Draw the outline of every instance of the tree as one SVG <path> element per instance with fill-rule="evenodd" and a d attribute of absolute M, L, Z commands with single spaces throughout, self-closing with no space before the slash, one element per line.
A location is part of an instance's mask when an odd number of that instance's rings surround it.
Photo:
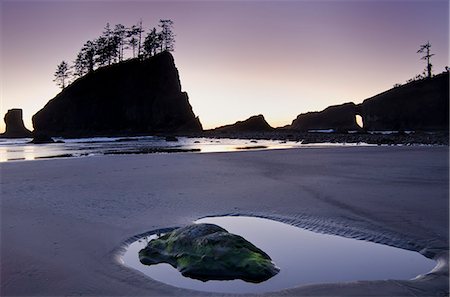
<path fill-rule="evenodd" d="M 428 42 L 426 44 L 420 45 L 420 49 L 416 52 L 419 53 L 425 53 L 425 55 L 421 57 L 421 60 L 426 60 L 427 62 L 427 66 L 425 70 L 428 78 L 431 78 L 432 74 L 432 65 L 430 62 L 430 58 L 435 55 L 434 54 L 430 54 L 430 51 L 431 45 L 428 40 Z"/>
<path fill-rule="evenodd" d="M 75 73 L 74 74 L 78 77 L 80 77 L 87 73 L 93 71 L 95 64 L 95 60 L 94 60 L 96 52 L 95 45 L 95 43 L 91 41 L 87 41 L 83 46 L 79 53 L 78 54 L 76 59 L 74 62 Z"/>
<path fill-rule="evenodd" d="M 132 25 L 127 31 L 127 38 L 129 38 L 127 43 L 128 45 L 128 47 L 126 48 L 132 49 L 133 57 L 134 59 L 136 56 L 136 49 L 138 46 L 139 41 L 138 38 L 139 33 L 139 29 L 136 25 Z"/>
<path fill-rule="evenodd" d="M 160 36 L 161 42 L 161 51 L 174 51 L 175 35 L 173 32 L 173 21 L 169 19 L 164 20 L 160 19 L 159 23 L 159 27 L 161 28 Z"/>
<path fill-rule="evenodd" d="M 140 20 L 138 24 L 138 26 L 136 26 L 136 31 L 138 38 L 138 57 L 140 57 L 142 52 L 142 48 L 141 44 L 142 38 L 142 34 L 144 31 L 142 27 L 142 20 Z"/>
<path fill-rule="evenodd" d="M 70 72 L 68 63 L 64 61 L 62 61 L 57 67 L 57 69 L 54 75 L 55 77 L 56 78 L 52 81 L 55 81 L 57 85 L 63 89 L 66 87 L 66 84 L 70 76 Z"/>
<path fill-rule="evenodd" d="M 123 60 L 124 48 L 125 44 L 126 30 L 125 26 L 121 24 L 116 24 L 118 25 L 115 25 L 113 34 L 115 41 L 114 43 L 116 43 L 118 47 L 118 60 L 121 61 Z"/>
<path fill-rule="evenodd" d="M 153 28 L 147 35 L 144 41 L 143 47 L 144 51 L 144 56 L 149 57 L 154 55 L 157 53 L 160 46 L 160 41 L 157 31 L 156 33 L 156 28 Z"/>

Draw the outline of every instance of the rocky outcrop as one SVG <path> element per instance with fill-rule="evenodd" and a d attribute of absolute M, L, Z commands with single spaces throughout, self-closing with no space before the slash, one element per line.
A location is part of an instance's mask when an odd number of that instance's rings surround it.
<path fill-rule="evenodd" d="M 135 59 L 100 68 L 78 79 L 47 103 L 44 108 L 33 116 L 33 124 L 36 132 L 52 136 L 67 136 L 120 135 L 151 134 L 161 132 L 196 132 L 202 130 L 200 122 L 195 116 L 189 103 L 187 93 L 182 92 L 178 73 L 172 55 L 167 51 L 145 60 Z"/>
<path fill-rule="evenodd" d="M 268 124 L 263 115 L 257 115 L 249 118 L 243 121 L 239 121 L 233 124 L 219 127 L 212 130 L 213 132 L 228 133 L 252 132 L 267 132 L 275 130 Z"/>
<path fill-rule="evenodd" d="M 22 109 L 9 109 L 4 118 L 4 120 L 6 125 L 6 129 L 5 133 L 1 134 L 0 137 L 7 138 L 27 138 L 32 136 L 32 132 L 25 127 L 23 121 L 23 113 Z"/>
<path fill-rule="evenodd" d="M 204 281 L 213 280 L 226 280 L 241 279 L 248 282 L 258 283 L 266 280 L 277 274 L 279 270 L 272 262 L 269 256 L 261 250 L 240 236 L 229 233 L 225 229 L 213 224 L 195 224 L 177 229 L 149 242 L 147 246 L 139 252 L 139 260 L 146 265 L 152 265 L 162 263 L 167 263 L 180 271 L 184 276 Z"/>
<path fill-rule="evenodd" d="M 310 112 L 303 114 L 301 114 L 294 120 L 289 128 L 293 130 L 303 131 L 318 130 L 329 130 L 340 131 L 359 130 L 360 128 L 356 122 L 356 105 L 353 103 L 344 103 L 346 104 L 331 106 L 319 112 Z"/>
<path fill-rule="evenodd" d="M 399 87 L 394 88 L 363 101 L 363 103 L 359 106 L 365 129 L 370 130 L 407 130 L 422 131 L 445 130 L 449 130 L 449 73 L 448 72 L 436 76 L 430 79 L 425 79 L 409 83 Z"/>

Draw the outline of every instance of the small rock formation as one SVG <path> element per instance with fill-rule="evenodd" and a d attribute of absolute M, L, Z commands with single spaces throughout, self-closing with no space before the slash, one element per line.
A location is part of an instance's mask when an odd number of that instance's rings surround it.
<path fill-rule="evenodd" d="M 27 129 L 24 125 L 23 120 L 23 113 L 22 109 L 9 109 L 4 118 L 4 120 L 6 125 L 6 129 L 5 133 L 1 134 L 0 137 L 7 138 L 27 138 L 32 136 L 32 132 Z"/>
<path fill-rule="evenodd" d="M 135 59 L 100 68 L 78 79 L 62 91 L 33 116 L 33 124 L 36 132 L 52 136 L 79 137 L 86 137 L 100 135 L 131 135 L 182 132 L 201 132 L 202 128 L 199 119 L 195 116 L 189 103 L 187 93 L 181 91 L 181 86 L 177 69 L 172 55 L 168 52 L 164 52 L 144 60 Z"/>
<path fill-rule="evenodd" d="M 33 139 L 33 140 L 28 143 L 37 144 L 44 144 L 55 143 L 55 141 L 50 136 L 42 134 L 36 134 Z"/>
<path fill-rule="evenodd" d="M 363 119 L 365 129 L 374 131 L 381 130 L 392 130 L 397 131 L 402 130 L 425 131 L 442 130 L 449 131 L 449 72 L 434 76 L 432 79 L 424 79 L 419 81 L 415 81 L 389 90 L 365 100 L 358 106 L 360 110 L 359 112 Z"/>
<path fill-rule="evenodd" d="M 291 124 L 290 129 L 294 130 L 303 131 L 305 132 L 311 130 L 329 130 L 331 129 L 338 132 L 353 130 L 359 130 L 360 128 L 356 122 L 356 105 L 353 103 L 345 103 L 341 105 L 330 106 L 319 112 L 309 112 L 304 114 L 300 114 Z"/>
<path fill-rule="evenodd" d="M 231 133 L 240 132 L 268 132 L 274 130 L 266 121 L 263 115 L 259 115 L 253 116 L 243 121 L 239 121 L 233 124 L 219 127 L 211 130 L 215 132 L 226 133 L 233 132 Z"/>
<path fill-rule="evenodd" d="M 204 281 L 213 280 L 226 280 L 241 279 L 248 282 L 258 283 L 266 280 L 277 274 L 279 270 L 272 262 L 269 256 L 261 250 L 240 236 L 229 233 L 224 229 L 214 224 L 194 224 L 170 232 L 157 239 L 150 241 L 146 247 L 139 252 L 139 260 L 146 265 L 152 265 L 160 263 L 167 263 L 180 271 L 184 276 Z"/>

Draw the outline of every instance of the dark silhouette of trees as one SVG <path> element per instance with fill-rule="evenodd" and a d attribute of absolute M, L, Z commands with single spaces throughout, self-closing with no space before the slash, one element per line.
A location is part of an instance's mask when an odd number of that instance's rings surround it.
<path fill-rule="evenodd" d="M 175 35 L 173 32 L 173 21 L 169 19 L 160 19 L 158 25 L 160 31 L 154 28 L 143 38 L 144 31 L 142 24 L 142 20 L 128 28 L 121 24 L 116 24 L 113 30 L 109 23 L 106 24 L 102 33 L 97 39 L 86 42 L 78 53 L 73 66 L 75 77 L 80 77 L 92 71 L 96 68 L 123 61 L 126 57 L 125 53 L 125 49 L 131 49 L 132 58 L 147 58 L 164 51 L 174 51 Z M 70 66 L 64 61 L 57 66 L 57 71 L 55 74 L 55 80 L 60 88 L 65 88 L 71 75 Z"/>
<path fill-rule="evenodd" d="M 144 56 L 146 57 L 150 57 L 158 53 L 158 51 L 160 47 L 160 37 L 158 33 L 156 32 L 156 28 L 153 28 L 147 35 L 145 38 L 143 46 L 144 52 Z"/>
<path fill-rule="evenodd" d="M 139 44 L 139 29 L 136 25 L 132 25 L 127 31 L 127 33 L 128 43 L 127 41 L 128 47 L 126 48 L 132 49 L 133 58 L 137 57 L 136 56 L 136 49 L 138 48 Z"/>
<path fill-rule="evenodd" d="M 426 73 L 428 78 L 431 78 L 432 76 L 432 65 L 430 61 L 430 58 L 435 55 L 434 54 L 430 54 L 430 51 L 431 45 L 429 41 L 426 44 L 420 45 L 420 47 L 417 53 L 424 53 L 425 55 L 421 57 L 421 60 L 426 60 L 427 62 L 427 66 L 425 70 Z"/>
<path fill-rule="evenodd" d="M 95 65 L 96 45 L 95 43 L 91 41 L 87 41 L 83 46 L 79 53 L 78 54 L 76 59 L 75 62 L 74 60 L 75 76 L 80 77 L 94 70 Z"/>
<path fill-rule="evenodd" d="M 68 63 L 64 61 L 62 61 L 57 67 L 57 69 L 55 73 L 54 72 L 55 79 L 52 81 L 55 81 L 57 85 L 63 89 L 65 88 L 67 83 L 70 76 L 70 70 Z"/>
<path fill-rule="evenodd" d="M 173 21 L 169 19 L 160 19 L 159 23 L 159 27 L 161 28 L 160 36 L 160 40 L 161 44 L 160 45 L 161 51 L 174 51 L 175 35 L 173 32 Z"/>
<path fill-rule="evenodd" d="M 127 31 L 125 26 L 121 24 L 116 24 L 118 25 L 115 25 L 113 34 L 115 41 L 114 43 L 117 45 L 118 49 L 117 48 L 118 54 L 118 60 L 121 61 L 123 60 L 124 53 L 125 41 Z"/>

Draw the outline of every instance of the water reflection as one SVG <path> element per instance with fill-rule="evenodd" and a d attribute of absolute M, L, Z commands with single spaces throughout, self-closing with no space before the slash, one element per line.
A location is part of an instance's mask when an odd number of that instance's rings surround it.
<path fill-rule="evenodd" d="M 338 282 L 363 280 L 402 279 L 411 279 L 430 270 L 435 266 L 435 262 L 415 252 L 374 243 L 331 235 L 319 234 L 296 227 L 271 220 L 251 217 L 217 217 L 200 219 L 195 223 L 212 223 L 220 226 L 232 233 L 240 235 L 266 252 L 281 269 L 279 274 L 265 282 L 258 284 L 250 284 L 239 280 L 227 281 L 209 281 L 205 283 L 184 277 L 177 271 L 169 265 L 160 264 L 153 266 L 145 266 L 140 263 L 138 257 L 138 251 L 146 245 L 145 240 L 131 244 L 123 258 L 125 264 L 144 273 L 154 279 L 174 286 L 211 292 L 248 293 L 256 293 L 273 291 L 305 284 Z"/>

